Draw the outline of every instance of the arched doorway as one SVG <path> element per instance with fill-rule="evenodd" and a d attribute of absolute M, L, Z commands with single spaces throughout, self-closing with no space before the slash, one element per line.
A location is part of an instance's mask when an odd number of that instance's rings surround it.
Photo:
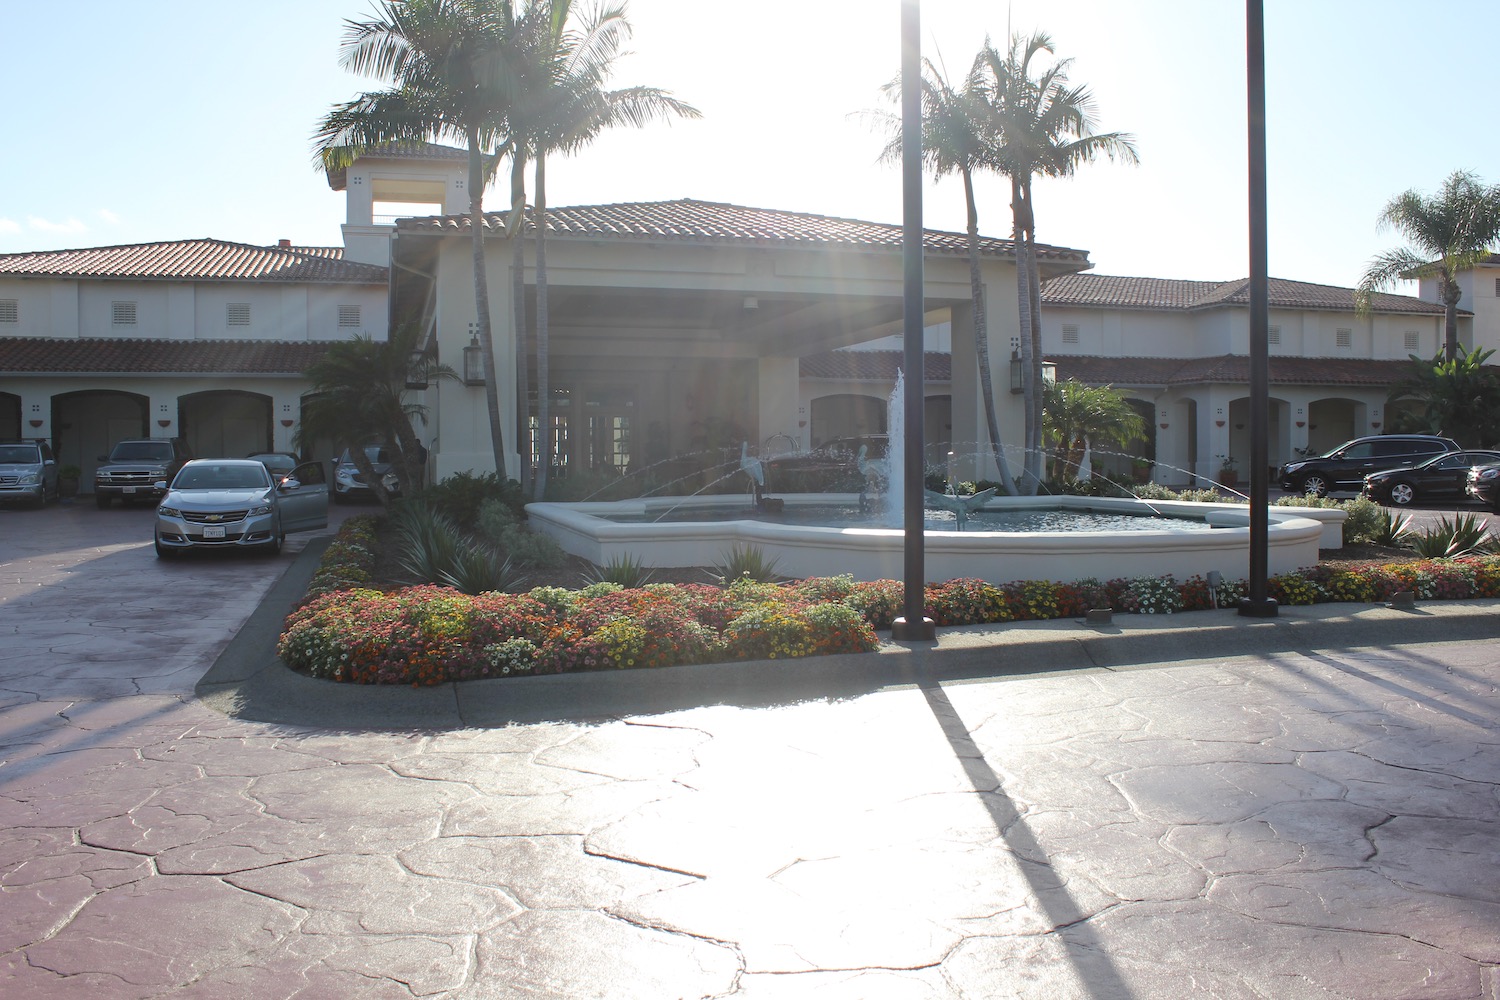
<path fill-rule="evenodd" d="M 177 400 L 180 433 L 192 454 L 198 457 L 243 457 L 256 452 L 274 450 L 272 398 L 266 395 L 242 390 L 209 390 L 182 396 Z"/>
<path fill-rule="evenodd" d="M 0 392 L 0 439 L 21 439 L 22 415 L 21 400 L 19 396 L 11 393 Z"/>
<path fill-rule="evenodd" d="M 106 454 L 117 440 L 149 437 L 149 397 L 120 390 L 81 390 L 53 396 L 51 402 L 54 449 L 60 465 L 78 465 L 82 471 L 80 482 L 87 487 L 92 482 L 99 455 Z"/>
<path fill-rule="evenodd" d="M 858 394 L 835 394 L 812 399 L 811 426 L 811 445 L 816 448 L 830 441 L 842 438 L 860 437 L 887 432 L 887 401 L 881 397 Z"/>

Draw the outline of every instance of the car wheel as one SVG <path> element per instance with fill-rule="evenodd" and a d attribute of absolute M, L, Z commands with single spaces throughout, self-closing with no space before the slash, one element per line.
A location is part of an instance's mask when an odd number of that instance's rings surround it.
<path fill-rule="evenodd" d="M 157 558 L 163 560 L 175 557 L 176 553 L 170 549 L 163 546 L 158 537 L 154 542 L 154 548 Z"/>
<path fill-rule="evenodd" d="M 1324 497 L 1328 492 L 1328 481 L 1319 475 L 1305 477 L 1301 485 L 1301 491 L 1305 496 Z"/>
<path fill-rule="evenodd" d="M 95 496 L 96 506 L 100 509 L 107 509 L 110 505 L 110 496 L 103 494 L 96 494 Z"/>
<path fill-rule="evenodd" d="M 264 553 L 269 557 L 275 557 L 280 554 L 284 541 L 284 537 L 280 535 L 273 535 L 272 539 L 263 549 Z"/>
<path fill-rule="evenodd" d="M 1398 506 L 1406 506 L 1412 503 L 1416 498 L 1416 491 L 1410 483 L 1402 482 L 1394 483 L 1389 492 L 1389 498 L 1391 503 Z"/>
<path fill-rule="evenodd" d="M 340 505 L 344 505 L 348 503 L 347 497 L 343 494 L 336 492 L 332 494 L 333 503 Z"/>

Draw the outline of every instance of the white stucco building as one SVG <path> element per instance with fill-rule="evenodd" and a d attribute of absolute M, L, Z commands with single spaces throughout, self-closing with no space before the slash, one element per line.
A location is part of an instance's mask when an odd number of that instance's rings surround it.
<path fill-rule="evenodd" d="M 200 456 L 289 449 L 308 385 L 300 373 L 332 343 L 356 334 L 383 338 L 392 322 L 423 323 L 439 360 L 460 369 L 475 318 L 464 153 L 428 145 L 364 158 L 327 178 L 348 204 L 342 247 L 247 246 L 209 239 L 0 256 L 0 437 L 48 436 L 64 462 L 84 467 L 121 436 L 182 436 Z M 890 338 L 901 329 L 902 260 L 900 226 L 690 200 L 561 208 L 548 212 L 551 432 L 564 469 L 634 471 L 680 454 L 747 443 L 765 455 L 808 449 L 830 439 L 879 432 L 897 357 Z M 1062 377 L 1121 388 L 1146 416 L 1153 438 L 1137 452 L 1156 461 L 1158 480 L 1175 483 L 1217 471 L 1220 455 L 1247 456 L 1247 284 L 1091 275 L 1085 250 L 1043 246 L 1044 354 Z M 1410 296 L 1380 296 L 1372 316 L 1355 316 L 1350 290 L 1274 279 L 1271 286 L 1272 462 L 1382 429 L 1388 388 L 1403 377 L 1408 355 L 1430 356 L 1441 345 L 1442 307 Z M 929 231 L 925 238 L 928 458 L 971 454 L 985 438 L 975 361 L 964 235 Z M 487 268 L 509 469 L 519 462 L 520 399 L 536 414 L 535 332 L 527 330 L 529 380 L 518 385 L 511 254 L 500 213 L 486 217 Z M 433 418 L 422 431 L 435 476 L 493 468 L 482 386 L 438 382 L 424 392 Z M 1001 424 L 1012 446 L 1021 439 L 1021 398 L 1010 392 L 1009 358 L 1018 341 L 1013 245 L 985 237 L 979 249 Z M 1500 265 L 1467 274 L 1461 340 L 1491 346 L 1500 340 Z M 528 326 L 535 321 L 537 285 L 528 220 L 524 283 Z M 994 471 L 981 456 L 959 472 L 985 478 Z"/>

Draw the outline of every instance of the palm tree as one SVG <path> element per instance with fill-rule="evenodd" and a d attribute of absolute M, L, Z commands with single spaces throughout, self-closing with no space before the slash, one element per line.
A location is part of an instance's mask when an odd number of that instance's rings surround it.
<path fill-rule="evenodd" d="M 1445 306 L 1445 357 L 1450 364 L 1458 359 L 1457 306 L 1463 295 L 1456 276 L 1485 260 L 1490 246 L 1500 239 L 1500 186 L 1484 187 L 1473 173 L 1456 171 L 1445 180 L 1440 193 L 1431 199 L 1412 188 L 1387 203 L 1379 218 L 1379 228 L 1393 228 L 1406 238 L 1409 245 L 1384 252 L 1371 261 L 1356 287 L 1355 306 L 1362 316 L 1372 312 L 1374 293 L 1407 278 L 1437 278 L 1439 301 Z"/>
<path fill-rule="evenodd" d="M 958 89 L 951 86 L 941 68 L 924 58 L 922 86 L 922 154 L 928 168 L 939 178 L 957 173 L 963 182 L 966 212 L 966 231 L 975 354 L 991 452 L 1005 492 L 1014 496 L 1016 488 L 1002 445 L 994 392 L 979 259 L 977 209 L 974 191 L 974 172 L 986 166 L 987 137 L 983 132 L 981 83 L 972 72 Z M 902 155 L 901 119 L 895 115 L 881 115 L 891 134 L 880 156 L 883 161 L 900 162 Z M 899 78 L 882 88 L 890 99 L 900 100 L 901 83 Z"/>
<path fill-rule="evenodd" d="M 1048 436 L 1055 442 L 1054 455 L 1064 474 L 1076 475 L 1087 443 L 1107 444 L 1122 447 L 1145 438 L 1145 421 L 1118 391 L 1109 386 L 1093 387 L 1069 379 L 1044 385 L 1044 425 Z"/>
<path fill-rule="evenodd" d="M 1465 447 L 1490 447 L 1500 444 L 1500 374 L 1485 364 L 1495 352 L 1477 347 L 1468 352 L 1460 350 L 1457 359 L 1448 360 L 1442 351 L 1427 361 L 1412 355 L 1412 374 L 1392 391 L 1391 400 L 1414 399 L 1423 404 L 1425 410 L 1419 415 L 1398 409 L 1390 421 L 1392 431 L 1440 434 L 1450 435 Z"/>
<path fill-rule="evenodd" d="M 376 474 L 363 446 L 378 442 L 394 455 L 399 479 L 407 494 L 419 493 L 425 483 L 425 452 L 413 428 L 413 421 L 425 421 L 426 408 L 408 398 L 406 386 L 456 376 L 452 369 L 431 363 L 417 350 L 424 333 L 416 324 L 397 327 L 386 340 L 358 337 L 331 345 L 326 354 L 303 373 L 313 385 L 296 432 L 297 446 L 306 452 L 319 440 L 332 440 L 337 448 L 348 448 L 352 460 L 383 507 L 391 500 L 380 476 Z"/>
<path fill-rule="evenodd" d="M 1035 493 L 1041 472 L 1041 447 L 1043 412 L 1039 266 L 1036 248 L 1036 227 L 1032 190 L 1034 176 L 1065 177 L 1102 155 L 1131 164 L 1139 162 L 1132 135 L 1118 132 L 1098 133 L 1094 99 L 1086 87 L 1070 85 L 1067 74 L 1071 59 L 1058 60 L 1034 78 L 1033 62 L 1041 53 L 1054 54 L 1050 36 L 1039 32 L 1027 38 L 1015 33 L 1004 56 L 987 43 L 976 62 L 984 66 L 988 136 L 987 166 L 1011 178 L 1014 235 L 1018 249 L 1017 273 L 1026 422 L 1027 475 L 1022 490 Z"/>
<path fill-rule="evenodd" d="M 520 63 L 513 46 L 528 33 L 518 21 L 511 0 L 381 0 L 372 20 L 347 22 L 339 63 L 350 71 L 389 81 L 390 89 L 366 92 L 333 108 L 320 122 L 313 137 L 324 168 L 347 166 L 370 147 L 437 140 L 464 142 L 469 156 L 468 182 L 477 328 L 483 352 L 489 421 L 496 472 L 504 480 L 506 470 L 485 262 L 483 190 L 508 135 L 507 115 L 516 98 Z"/>
<path fill-rule="evenodd" d="M 534 28 L 542 33 L 526 46 L 531 63 L 523 92 L 510 115 L 512 137 L 512 210 L 507 228 L 518 238 L 525 192 L 521 171 L 529 156 L 535 163 L 535 199 L 533 218 L 536 249 L 536 308 L 538 415 L 542 452 L 534 485 L 535 498 L 543 499 L 553 455 L 550 429 L 549 326 L 546 257 L 546 161 L 549 153 L 571 154 L 580 150 L 604 130 L 618 125 L 641 127 L 656 119 L 701 117 L 697 109 L 657 88 L 639 86 L 609 91 L 603 87 L 631 31 L 624 3 L 593 9 L 576 26 L 572 25 L 573 0 L 538 0 L 532 10 L 545 10 L 548 16 L 534 18 Z"/>

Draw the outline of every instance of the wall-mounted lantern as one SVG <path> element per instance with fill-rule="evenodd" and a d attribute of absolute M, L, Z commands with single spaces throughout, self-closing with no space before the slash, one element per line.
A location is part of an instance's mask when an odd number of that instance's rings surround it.
<path fill-rule="evenodd" d="M 1018 351 L 1013 348 L 1010 360 L 1010 391 L 1014 394 L 1020 394 L 1024 392 L 1025 379 L 1023 363 Z M 1042 379 L 1043 385 L 1055 384 L 1057 380 L 1057 363 L 1043 361 L 1041 365 Z"/>
<path fill-rule="evenodd" d="M 471 341 L 463 350 L 463 381 L 466 386 L 483 386 L 486 382 L 485 378 L 483 350 L 480 344 L 477 332 L 471 323 Z"/>

